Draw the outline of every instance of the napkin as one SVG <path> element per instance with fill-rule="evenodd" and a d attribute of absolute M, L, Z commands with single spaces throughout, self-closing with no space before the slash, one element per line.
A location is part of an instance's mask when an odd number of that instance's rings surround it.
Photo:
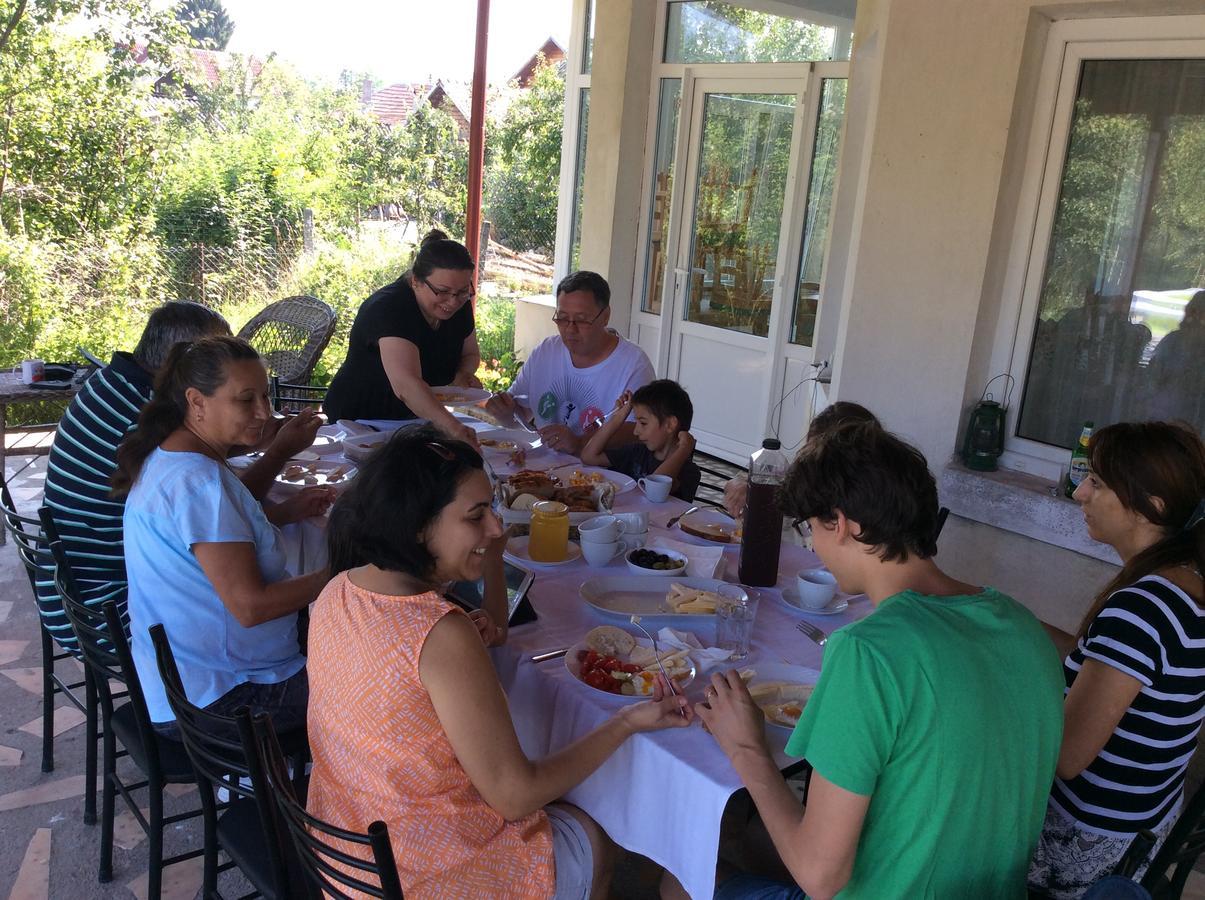
<path fill-rule="evenodd" d="M 669 550 L 687 557 L 688 561 L 686 575 L 690 577 L 715 578 L 723 558 L 723 546 L 700 546 L 678 542 L 668 538 L 659 537 L 652 540 L 648 545 L 649 549 Z"/>
<path fill-rule="evenodd" d="M 693 633 L 678 631 L 670 627 L 664 627 L 658 633 L 658 641 L 661 648 L 668 648 L 674 650 L 686 650 L 700 673 L 729 659 L 732 651 L 713 647 L 704 647 Z"/>

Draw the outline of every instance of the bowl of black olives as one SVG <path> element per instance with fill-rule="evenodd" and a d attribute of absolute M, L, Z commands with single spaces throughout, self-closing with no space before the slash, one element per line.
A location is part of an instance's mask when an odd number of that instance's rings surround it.
<path fill-rule="evenodd" d="M 661 576 L 679 576 L 685 574 L 688 560 L 684 555 L 673 551 L 648 548 L 638 548 L 627 552 L 626 559 L 629 570 L 635 574 Z"/>

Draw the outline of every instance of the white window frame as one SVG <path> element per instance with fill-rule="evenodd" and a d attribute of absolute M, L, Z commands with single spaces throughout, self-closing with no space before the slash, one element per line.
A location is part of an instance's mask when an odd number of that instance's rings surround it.
<path fill-rule="evenodd" d="M 572 234 L 575 217 L 574 204 L 577 192 L 576 177 L 576 166 L 578 155 L 578 132 L 581 114 L 581 91 L 590 88 L 591 75 L 582 71 L 583 67 L 590 0 L 573 0 L 572 20 L 566 66 L 564 111 L 559 184 L 573 186 L 569 191 L 559 191 L 554 249 L 554 285 L 569 273 Z"/>
<path fill-rule="evenodd" d="M 1001 462 L 1007 468 L 1031 472 L 1053 480 L 1060 479 L 1069 451 L 1016 435 L 1025 384 L 1069 139 L 1081 65 L 1086 60 L 1205 58 L 1205 15 L 1179 16 L 1058 21 L 1051 26 L 1041 66 L 1040 78 L 1020 189 L 1017 216 L 1011 241 L 991 357 L 991 373 L 1008 372 L 1017 382 L 1006 425 L 1005 452 Z"/>

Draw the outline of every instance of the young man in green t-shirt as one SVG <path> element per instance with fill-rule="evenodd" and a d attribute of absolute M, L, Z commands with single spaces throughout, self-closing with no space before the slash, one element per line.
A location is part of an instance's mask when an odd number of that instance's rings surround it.
<path fill-rule="evenodd" d="M 762 715 L 735 671 L 714 675 L 697 712 L 739 772 L 784 866 L 799 887 L 722 872 L 715 897 L 798 897 L 800 887 L 812 897 L 1024 897 L 1027 865 L 1040 830 L 1061 741 L 1063 680 L 1060 662 L 1037 620 L 1015 601 L 993 589 L 963 583 L 943 573 L 933 561 L 938 506 L 935 482 L 920 452 L 880 428 L 857 424 L 842 427 L 807 445 L 793 465 L 779 497 L 784 512 L 812 531 L 814 549 L 845 592 L 866 594 L 876 608 L 869 617 L 833 633 L 828 640 L 821 677 L 787 746 L 788 754 L 804 757 L 813 768 L 806 808 L 790 792 L 767 750 Z"/>

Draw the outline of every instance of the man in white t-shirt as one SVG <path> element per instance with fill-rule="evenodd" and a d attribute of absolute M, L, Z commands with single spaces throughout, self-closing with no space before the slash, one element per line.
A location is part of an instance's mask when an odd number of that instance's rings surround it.
<path fill-rule="evenodd" d="M 495 395 L 486 406 L 496 416 L 522 415 L 533 419 L 545 443 L 553 449 L 576 455 L 595 428 L 592 423 L 612 410 L 617 399 L 626 391 L 634 391 L 656 378 L 651 362 L 641 348 L 608 328 L 610 291 L 607 281 L 595 272 L 581 271 L 568 275 L 557 286 L 557 306 L 553 318 L 560 335 L 547 338 L 535 348 L 508 392 Z M 632 426 L 628 423 L 615 435 L 614 442 L 632 442 Z"/>

